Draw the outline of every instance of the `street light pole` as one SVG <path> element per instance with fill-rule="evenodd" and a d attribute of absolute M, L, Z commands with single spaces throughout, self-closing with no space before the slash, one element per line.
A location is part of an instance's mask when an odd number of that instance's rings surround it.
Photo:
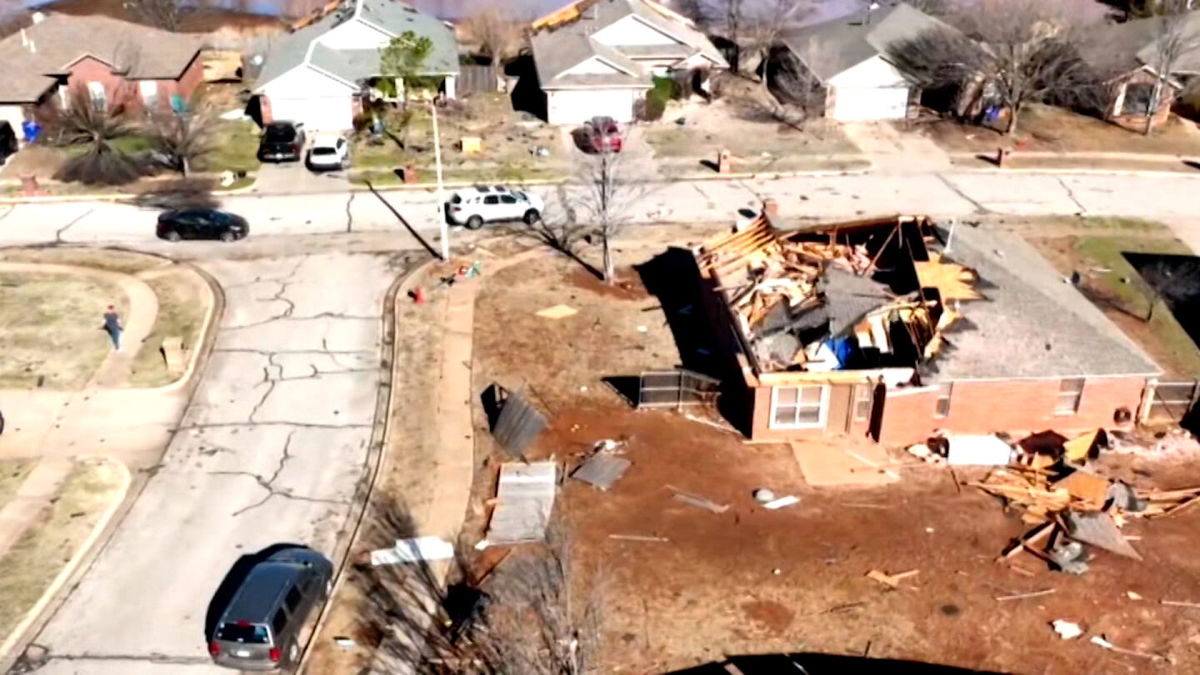
<path fill-rule="evenodd" d="M 443 173 L 440 146 L 440 138 L 436 105 L 436 99 L 431 104 L 436 172 L 437 196 L 437 210 L 440 227 L 441 258 L 445 261 L 449 261 L 449 243 L 448 239 L 449 229 L 445 211 L 445 203 Z"/>

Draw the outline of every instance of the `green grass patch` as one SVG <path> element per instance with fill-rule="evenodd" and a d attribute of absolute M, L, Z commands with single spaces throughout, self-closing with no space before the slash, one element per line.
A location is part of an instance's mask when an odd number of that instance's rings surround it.
<path fill-rule="evenodd" d="M 36 464 L 36 460 L 18 460 L 0 460 L 0 510 L 14 497 L 25 479 L 33 469 Z"/>
<path fill-rule="evenodd" d="M 219 120 L 215 126 L 213 144 L 213 150 L 202 161 L 198 162 L 198 170 L 217 172 L 229 171 L 236 172 L 252 172 L 257 170 L 261 164 L 256 156 L 259 142 L 259 131 L 257 126 L 249 120 Z"/>
<path fill-rule="evenodd" d="M 161 275 L 143 276 L 142 280 L 155 292 L 158 302 L 158 312 L 153 330 L 141 346 L 134 360 L 128 386 L 133 387 L 154 387 L 168 385 L 180 376 L 169 372 L 160 351 L 164 338 L 179 337 L 189 355 L 197 346 L 207 307 L 204 301 L 203 289 L 197 286 L 201 281 L 182 269 L 174 269 Z"/>
<path fill-rule="evenodd" d="M 104 510 L 123 494 L 121 468 L 108 461 L 85 460 L 78 463 L 66 480 L 44 521 L 31 527 L 0 560 L 0 635 L 8 635 L 37 602 L 63 568 L 96 527 Z"/>
<path fill-rule="evenodd" d="M 1084 264 L 1090 266 L 1092 283 L 1121 311 L 1137 318 L 1149 317 L 1146 332 L 1157 344 L 1149 350 L 1160 360 L 1168 361 L 1159 365 L 1178 373 L 1200 373 L 1200 350 L 1164 303 L 1156 300 L 1154 292 L 1122 254 L 1126 252 L 1183 255 L 1190 255 L 1191 251 L 1182 242 L 1169 238 L 1150 238 L 1118 235 L 1114 236 L 1083 236 L 1076 241 L 1075 250 Z M 1152 228 L 1144 221 L 1130 221 L 1147 231 Z M 1157 303 L 1152 314 L 1150 304 Z"/>

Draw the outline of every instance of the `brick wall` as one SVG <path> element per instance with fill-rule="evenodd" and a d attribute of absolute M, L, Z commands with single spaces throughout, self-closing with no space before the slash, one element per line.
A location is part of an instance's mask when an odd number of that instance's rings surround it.
<path fill-rule="evenodd" d="M 144 107 L 139 81 L 127 80 L 113 71 L 109 65 L 90 57 L 84 57 L 72 67 L 67 85 L 70 92 L 81 92 L 83 96 L 88 96 L 88 82 L 100 82 L 104 84 L 106 95 L 110 105 L 119 102 L 125 105 L 129 112 L 141 112 Z M 157 80 L 157 106 L 163 111 L 170 111 L 170 103 L 173 95 L 180 94 L 185 100 L 189 100 L 203 79 L 203 65 L 198 53 L 183 72 L 178 80 L 172 79 Z"/>
<path fill-rule="evenodd" d="M 1120 114 L 1126 87 L 1131 84 L 1153 85 L 1156 77 L 1142 69 L 1131 74 L 1112 88 L 1109 104 L 1109 108 L 1106 112 L 1106 117 L 1110 122 L 1127 129 L 1140 132 L 1144 131 L 1146 120 L 1146 116 L 1142 114 Z M 1174 87 L 1168 84 L 1162 89 L 1160 105 L 1154 114 L 1155 125 L 1165 123 L 1169 117 L 1171 108 L 1178 92 Z"/>

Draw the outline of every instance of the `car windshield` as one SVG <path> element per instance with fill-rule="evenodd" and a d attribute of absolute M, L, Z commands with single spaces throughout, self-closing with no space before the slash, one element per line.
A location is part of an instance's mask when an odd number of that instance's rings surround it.
<path fill-rule="evenodd" d="M 315 156 L 328 155 L 332 155 L 336 154 L 335 148 L 330 147 L 314 147 L 311 153 Z"/>
<path fill-rule="evenodd" d="M 289 126 L 277 125 L 269 125 L 266 130 L 265 137 L 267 141 L 282 142 L 288 142 L 293 140 L 296 136 L 295 129 Z"/>
<path fill-rule="evenodd" d="M 217 640 L 250 644 L 266 644 L 268 640 L 268 631 L 267 626 L 260 624 L 253 624 L 246 622 L 236 622 L 234 623 L 224 623 L 219 626 L 215 636 Z"/>

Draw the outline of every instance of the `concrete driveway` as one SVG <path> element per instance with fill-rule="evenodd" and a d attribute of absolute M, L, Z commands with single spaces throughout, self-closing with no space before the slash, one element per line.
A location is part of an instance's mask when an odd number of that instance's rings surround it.
<path fill-rule="evenodd" d="M 279 163 L 263 163 L 257 173 L 254 185 L 250 193 L 276 195 L 299 194 L 322 194 L 345 191 L 349 189 L 346 171 L 315 172 L 308 170 L 303 161 Z"/>
<path fill-rule="evenodd" d="M 379 256 L 332 253 L 277 259 L 204 263 L 225 288 L 228 304 L 212 357 L 196 395 L 158 469 L 114 535 L 34 642 L 47 650 L 47 662 L 38 673 L 227 673 L 209 663 L 204 636 L 206 611 L 213 594 L 236 559 L 276 543 L 303 543 L 331 555 L 340 531 L 348 525 L 354 491 L 362 477 L 374 417 L 380 358 L 380 314 L 383 295 L 396 274 Z"/>

